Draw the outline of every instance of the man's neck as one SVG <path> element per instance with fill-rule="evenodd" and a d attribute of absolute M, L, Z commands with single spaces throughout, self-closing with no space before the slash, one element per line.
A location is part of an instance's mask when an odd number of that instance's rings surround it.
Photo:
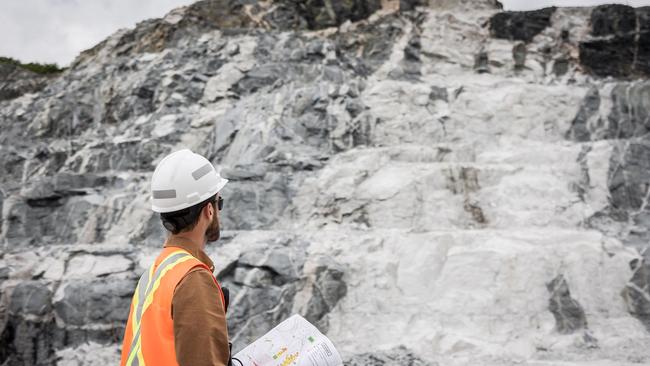
<path fill-rule="evenodd" d="M 188 252 L 193 256 L 198 259 L 209 267 L 212 272 L 214 269 L 214 264 L 205 251 L 205 235 L 197 239 L 196 236 L 186 235 L 189 233 L 181 233 L 176 235 L 170 235 L 167 239 L 164 245 L 165 248 L 170 247 L 175 247 L 180 248 Z"/>
<path fill-rule="evenodd" d="M 181 240 L 192 246 L 194 249 L 204 251 L 206 242 L 205 234 L 197 232 L 193 230 L 193 231 L 179 233 L 174 235 L 175 234 L 171 234 L 168 241 L 172 241 Z"/>

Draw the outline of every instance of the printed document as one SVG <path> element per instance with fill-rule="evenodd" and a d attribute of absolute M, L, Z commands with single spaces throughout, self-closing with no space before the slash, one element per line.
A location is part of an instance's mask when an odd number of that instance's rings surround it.
<path fill-rule="evenodd" d="M 233 356 L 233 366 L 343 366 L 340 355 L 330 340 L 308 321 L 299 315 L 294 315 L 281 323 L 266 334 Z"/>

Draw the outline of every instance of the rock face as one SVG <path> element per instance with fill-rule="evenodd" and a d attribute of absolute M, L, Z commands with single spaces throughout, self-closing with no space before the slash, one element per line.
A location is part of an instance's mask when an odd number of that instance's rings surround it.
<path fill-rule="evenodd" d="M 298 12 L 303 15 L 310 29 L 320 29 L 333 26 L 337 26 L 346 21 L 357 21 L 365 19 L 374 12 L 381 8 L 380 0 L 309 0 L 302 2 L 293 2 L 298 9 Z"/>
<path fill-rule="evenodd" d="M 0 63 L 0 101 L 16 98 L 24 94 L 37 92 L 43 89 L 53 77 L 40 75 L 11 64 L 4 63 Z"/>
<path fill-rule="evenodd" d="M 5 359 L 9 358 L 20 364 L 40 364 L 48 362 L 54 349 L 62 344 L 55 344 L 50 336 L 54 325 L 50 315 L 52 307 L 52 293 L 46 285 L 36 281 L 25 281 L 16 286 L 11 295 L 8 311 L 10 318 L 9 322 L 5 325 L 2 337 L 4 346 L 3 355 Z"/>
<path fill-rule="evenodd" d="M 549 300 L 549 309 L 553 314 L 555 318 L 557 331 L 564 334 L 571 333 L 580 329 L 586 328 L 587 326 L 584 310 L 580 304 L 576 300 L 572 298 L 566 280 L 562 275 L 557 275 L 547 286 L 551 296 Z"/>
<path fill-rule="evenodd" d="M 343 269 L 332 257 L 325 255 L 305 256 L 310 244 L 299 237 L 291 236 L 284 233 L 273 233 L 264 237 L 239 235 L 220 250 L 239 254 L 226 264 L 219 266 L 224 269 L 217 275 L 233 295 L 231 299 L 228 317 L 231 340 L 235 349 L 241 349 L 259 337 L 259 329 L 271 329 L 279 322 L 298 312 L 325 332 L 328 328 L 327 315 L 346 294 L 347 286 L 343 279 Z"/>
<path fill-rule="evenodd" d="M 631 261 L 630 264 L 631 268 L 635 273 L 623 291 L 623 295 L 625 298 L 629 308 L 630 313 L 636 317 L 650 330 L 650 300 L 648 296 L 648 288 L 650 288 L 650 266 L 647 261 L 647 251 L 644 259 Z"/>
<path fill-rule="evenodd" d="M 302 314 L 329 335 L 349 365 L 509 365 L 513 364 L 624 365 L 650 362 L 650 270 L 649 147 L 650 85 L 643 67 L 647 9 L 622 7 L 559 8 L 520 13 L 502 12 L 496 1 L 274 1 L 205 0 L 119 32 L 79 56 L 67 71 L 36 89 L 0 100 L 0 209 L 2 221 L 0 228 L 0 365 L 115 365 L 135 282 L 156 256 L 166 233 L 148 206 L 149 182 L 157 161 L 171 151 L 187 147 L 209 158 L 231 182 L 224 188 L 223 239 L 208 246 L 219 280 L 232 291 L 228 319 L 235 352 L 294 312 Z M 15 79 L 3 87 L 24 90 Z M 632 38 L 631 45 L 615 40 Z"/>
<path fill-rule="evenodd" d="M 585 221 L 587 225 L 612 234 L 621 239 L 630 246 L 637 248 L 641 257 L 630 260 L 630 266 L 633 274 L 623 293 L 631 313 L 648 326 L 649 302 L 649 292 L 647 284 L 649 280 L 647 259 L 649 254 L 647 245 L 650 235 L 648 231 L 650 212 L 647 206 L 647 198 L 650 193 L 648 187 L 650 163 L 650 148 L 647 138 L 647 121 L 650 114 L 650 106 L 648 102 L 650 95 L 650 82 L 641 81 L 632 83 L 608 84 L 601 93 L 596 89 L 591 89 L 585 97 L 580 110 L 574 121 L 568 136 L 580 141 L 613 140 L 607 179 L 609 203 Z M 606 103 L 605 109 L 600 107 Z"/>
<path fill-rule="evenodd" d="M 421 366 L 438 365 L 428 363 L 420 359 L 403 346 L 391 350 L 388 352 L 379 352 L 356 355 L 353 358 L 346 360 L 345 364 L 351 366 L 365 366 L 370 365 L 374 366 L 393 365 L 416 366 Z"/>
<path fill-rule="evenodd" d="M 490 28 L 492 37 L 529 42 L 538 34 L 550 25 L 552 16 L 557 8 L 551 7 L 539 10 L 519 12 L 502 12 L 493 16 L 490 21 Z"/>
<path fill-rule="evenodd" d="M 580 43 L 580 59 L 584 66 L 593 73 L 599 76 L 628 77 L 641 76 L 650 77 L 650 7 L 637 8 L 621 5 L 603 5 L 594 9 L 591 15 L 592 39 Z"/>

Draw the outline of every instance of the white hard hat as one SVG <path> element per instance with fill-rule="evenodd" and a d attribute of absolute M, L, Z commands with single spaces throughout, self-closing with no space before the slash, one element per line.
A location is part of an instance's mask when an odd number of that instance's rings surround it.
<path fill-rule="evenodd" d="M 228 180 L 221 177 L 215 170 L 212 164 L 204 157 L 194 153 L 187 148 L 170 154 L 159 162 L 153 174 L 151 183 L 152 199 L 152 210 L 159 213 L 174 212 L 197 204 L 213 196 L 225 186 Z"/>

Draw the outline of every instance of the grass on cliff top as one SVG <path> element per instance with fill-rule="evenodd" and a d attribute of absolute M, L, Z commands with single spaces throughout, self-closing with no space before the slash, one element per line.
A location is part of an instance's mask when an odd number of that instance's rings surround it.
<path fill-rule="evenodd" d="M 7 64 L 14 65 L 33 72 L 39 74 L 54 74 L 59 73 L 65 70 L 65 68 L 60 68 L 57 64 L 53 63 L 52 64 L 30 63 L 25 64 L 15 59 L 8 57 L 4 57 L 0 56 L 0 64 Z"/>

